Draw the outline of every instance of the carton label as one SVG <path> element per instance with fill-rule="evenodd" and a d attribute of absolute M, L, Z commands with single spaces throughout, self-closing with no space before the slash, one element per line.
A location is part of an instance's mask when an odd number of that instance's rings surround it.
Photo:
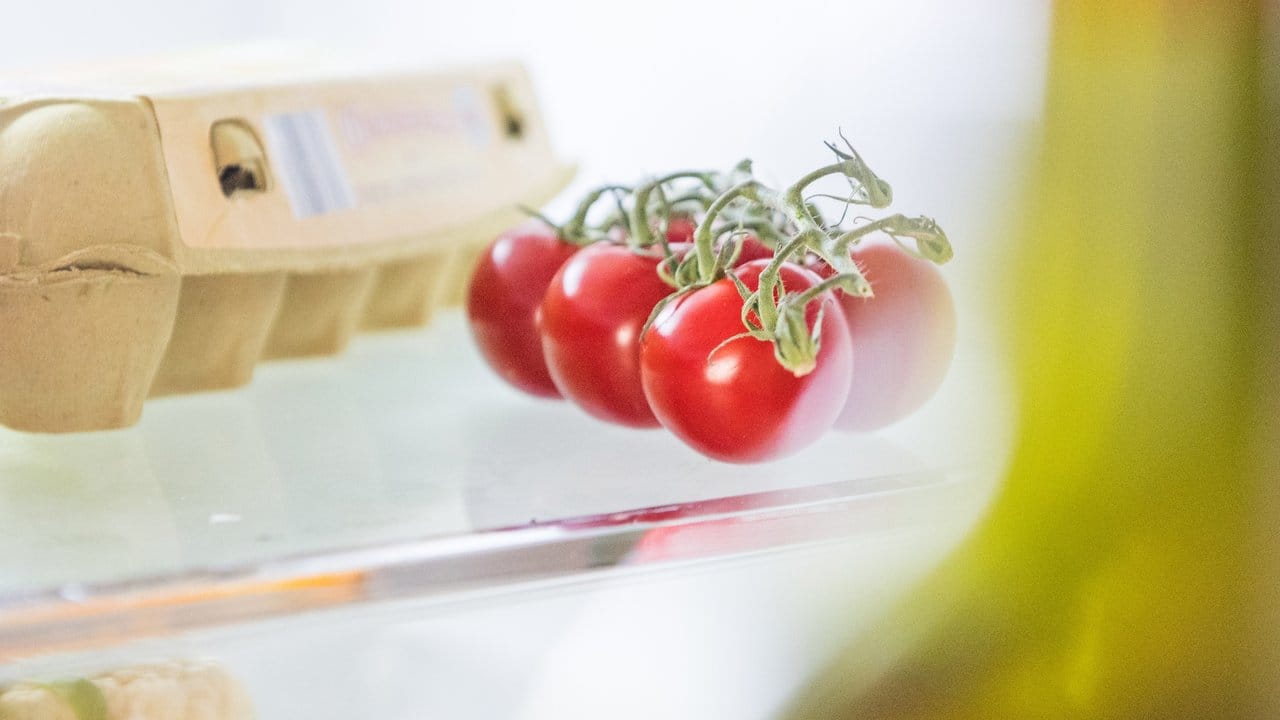
<path fill-rule="evenodd" d="M 308 248 L 383 242 L 435 234 L 493 210 L 493 196 L 517 192 L 551 165 L 550 149 L 540 127 L 532 125 L 513 136 L 503 124 L 506 96 L 529 97 L 523 76 L 478 75 L 268 88 L 207 95 L 151 98 L 160 132 L 181 238 L 191 248 Z M 262 172 L 269 177 L 239 185 L 222 183 L 209 132 L 215 123 L 232 121 L 260 140 Z"/>
<path fill-rule="evenodd" d="M 303 111 L 267 115 L 263 121 L 270 164 L 288 197 L 294 216 L 301 218 L 354 208 L 356 201 L 324 111 L 320 110 Z"/>

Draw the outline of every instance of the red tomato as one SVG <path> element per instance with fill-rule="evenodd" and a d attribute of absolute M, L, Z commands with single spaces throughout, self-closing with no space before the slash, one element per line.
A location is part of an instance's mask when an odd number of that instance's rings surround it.
<path fill-rule="evenodd" d="M 667 222 L 666 239 L 669 244 L 691 244 L 694 240 L 697 224 L 697 219 L 686 215 L 674 215 L 669 218 Z M 625 243 L 629 235 L 629 229 L 618 226 L 614 226 L 608 234 L 608 241 L 618 244 Z M 652 221 L 651 226 L 655 239 L 657 232 L 661 225 L 658 221 Z"/>
<path fill-rule="evenodd" d="M 666 237 L 669 243 L 692 243 L 696 232 L 697 222 L 694 218 L 683 215 L 677 215 L 669 218 L 667 225 Z"/>
<path fill-rule="evenodd" d="M 693 448 L 713 458 L 729 462 L 760 462 L 792 453 L 813 442 L 832 426 L 847 397 L 852 367 L 852 352 L 839 302 L 830 294 L 823 298 L 822 342 L 815 370 L 798 378 L 776 361 L 772 343 L 744 336 L 721 346 L 726 339 L 743 332 L 740 295 L 730 280 L 723 279 L 673 302 L 664 309 L 642 341 L 641 362 L 645 395 L 661 423 Z M 789 263 L 782 266 L 781 278 L 787 290 L 802 290 L 821 281 L 814 273 Z M 753 290 L 767 261 L 757 260 L 740 267 L 737 274 Z M 805 314 L 812 330 L 819 314 L 819 303 L 812 303 Z"/>
<path fill-rule="evenodd" d="M 871 285 L 875 296 L 870 299 L 839 295 L 856 353 L 854 375 L 847 404 L 836 424 L 837 429 L 869 432 L 896 422 L 918 409 L 935 393 L 944 378 L 953 354 L 956 340 L 956 311 L 946 281 L 935 264 L 908 255 L 891 241 L 875 241 L 855 247 L 852 255 Z M 819 269 L 820 274 L 831 274 L 825 263 Z"/>
<path fill-rule="evenodd" d="M 540 323 L 544 356 L 553 381 L 561 393 L 596 418 L 632 427 L 658 427 L 658 423 L 645 399 L 640 379 L 639 333 L 655 305 L 673 290 L 658 277 L 656 267 L 661 255 L 656 248 L 638 254 L 624 246 L 601 243 L 583 250 L 566 263 L 553 279 L 542 302 Z"/>
<path fill-rule="evenodd" d="M 546 226 L 526 225 L 499 236 L 485 252 L 473 273 L 469 287 L 466 308 L 472 333 L 483 357 L 502 378 L 520 390 L 542 397 L 560 397 L 546 368 L 536 323 L 536 315 L 546 288 L 557 271 L 578 249 L 574 246 L 563 242 Z"/>
<path fill-rule="evenodd" d="M 754 260 L 767 260 L 773 258 L 774 252 L 754 235 L 745 235 L 742 239 L 741 243 L 742 247 L 736 264 L 741 265 Z"/>

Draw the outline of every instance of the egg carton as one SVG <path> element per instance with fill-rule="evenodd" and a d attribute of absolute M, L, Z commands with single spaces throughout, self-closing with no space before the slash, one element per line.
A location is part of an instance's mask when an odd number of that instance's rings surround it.
<path fill-rule="evenodd" d="M 136 424 L 148 397 L 236 388 L 249 382 L 259 360 L 338 354 L 357 331 L 422 326 L 437 308 L 460 302 L 470 268 L 491 236 L 520 219 L 518 206 L 544 203 L 568 182 L 573 170 L 554 156 L 526 74 L 518 64 L 505 63 L 454 71 L 403 72 L 296 79 L 287 72 L 227 71 L 237 82 L 156 62 L 130 68 L 100 67 L 4 93 L 0 105 L 0 367 L 0 424 L 22 431 L 53 433 L 116 429 Z"/>

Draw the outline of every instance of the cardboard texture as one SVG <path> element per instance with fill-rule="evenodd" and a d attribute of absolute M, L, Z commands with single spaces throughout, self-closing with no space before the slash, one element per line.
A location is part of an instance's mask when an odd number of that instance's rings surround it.
<path fill-rule="evenodd" d="M 149 77 L 121 87 L 129 69 L 114 66 L 110 84 L 88 71 L 56 76 L 57 93 L 21 91 L 0 102 L 0 328 L 0 423 L 27 432 L 71 432 L 123 428 L 138 421 L 145 397 L 233 388 L 249 382 L 256 362 L 264 359 L 336 354 L 357 330 L 413 327 L 428 322 L 435 308 L 460 302 L 474 260 L 492 236 L 521 219 L 517 206 L 542 204 L 566 184 L 573 171 L 554 157 L 524 73 L 518 65 L 504 64 L 462 71 L 284 82 L 277 71 L 269 84 L 216 85 L 176 71 L 173 78 Z"/>
<path fill-rule="evenodd" d="M 369 330 L 395 329 L 423 325 L 430 321 L 433 308 L 444 298 L 441 290 L 446 284 L 447 271 L 451 269 L 451 253 L 441 252 L 421 258 L 387 263 L 378 268 L 374 288 L 364 315 L 361 328 Z"/>
<path fill-rule="evenodd" d="M 309 274 L 295 274 L 289 277 L 284 298 L 266 346 L 264 357 L 268 359 L 328 355 L 343 351 L 358 327 L 376 281 L 376 267 Z"/>
<path fill-rule="evenodd" d="M 262 356 L 269 335 L 285 296 L 287 273 L 275 273 L 190 276 L 182 279 L 175 323 L 157 376 L 151 387 L 151 395 L 156 396 L 235 388 L 251 381 L 254 367 Z M 218 345 L 211 344 L 210 338 L 218 338 Z"/>

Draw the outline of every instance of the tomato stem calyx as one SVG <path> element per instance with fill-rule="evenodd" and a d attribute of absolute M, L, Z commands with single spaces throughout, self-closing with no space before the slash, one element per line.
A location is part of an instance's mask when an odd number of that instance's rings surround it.
<path fill-rule="evenodd" d="M 664 249 L 666 245 L 666 224 L 669 220 L 670 204 L 666 201 L 663 186 L 682 179 L 696 179 L 710 191 L 714 192 L 716 188 L 714 177 L 715 173 L 708 171 L 683 171 L 673 173 L 648 181 L 635 189 L 630 212 L 630 232 L 628 238 L 628 245 L 634 249 L 646 248 L 656 243 L 649 218 L 650 208 L 650 197 L 658 191 L 663 207 L 662 219 L 664 226 L 660 235 Z"/>

